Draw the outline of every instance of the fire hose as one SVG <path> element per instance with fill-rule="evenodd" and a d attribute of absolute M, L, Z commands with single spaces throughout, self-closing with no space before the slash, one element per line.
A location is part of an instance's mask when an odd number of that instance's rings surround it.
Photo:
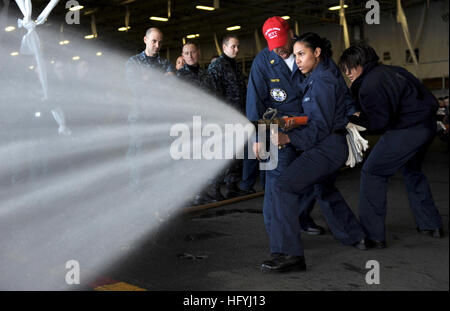
<path fill-rule="evenodd" d="M 307 116 L 287 116 L 277 117 L 278 113 L 277 109 L 273 108 L 268 108 L 266 112 L 264 113 L 262 118 L 256 122 L 256 125 L 264 125 L 266 128 L 266 130 L 269 130 L 271 124 L 277 125 L 281 130 L 285 131 L 302 126 L 307 124 L 308 118 Z M 285 145 L 281 145 L 277 148 L 281 149 L 285 147 Z"/>

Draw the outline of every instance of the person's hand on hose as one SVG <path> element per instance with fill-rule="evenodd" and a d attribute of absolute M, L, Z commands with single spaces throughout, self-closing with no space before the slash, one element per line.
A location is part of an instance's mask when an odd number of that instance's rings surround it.
<path fill-rule="evenodd" d="M 287 132 L 288 131 L 289 131 L 293 129 L 295 125 L 295 120 L 291 118 L 285 117 L 285 124 L 282 128 L 282 130 Z"/>
<path fill-rule="evenodd" d="M 272 143 L 277 146 L 281 146 L 290 143 L 290 139 L 289 139 L 288 135 L 281 132 L 275 133 L 272 132 L 271 136 L 270 137 Z"/>
<path fill-rule="evenodd" d="M 253 151 L 256 157 L 260 162 L 261 160 L 260 155 L 260 151 L 263 147 L 263 144 L 259 142 L 255 142 L 254 144 L 253 142 Z"/>

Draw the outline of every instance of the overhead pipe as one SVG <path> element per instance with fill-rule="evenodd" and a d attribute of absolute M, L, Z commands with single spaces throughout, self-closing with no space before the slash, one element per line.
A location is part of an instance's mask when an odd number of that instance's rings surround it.
<path fill-rule="evenodd" d="M 97 38 L 98 34 L 97 33 L 96 22 L 95 18 L 95 14 L 92 14 L 91 17 L 91 32 L 93 36 L 94 34 L 94 38 Z"/>
<path fill-rule="evenodd" d="M 406 43 L 410 52 L 413 61 L 416 69 L 416 74 L 418 79 L 420 80 L 421 73 L 420 72 L 419 64 L 412 45 L 409 31 L 406 17 L 402 7 L 401 0 L 397 0 L 397 22 L 400 23 L 402 28 Z"/>
<path fill-rule="evenodd" d="M 222 51 L 219 45 L 216 33 L 214 33 L 214 40 L 216 48 L 217 54 L 220 55 L 222 54 Z"/>
<path fill-rule="evenodd" d="M 260 39 L 259 34 L 257 29 L 256 28 L 254 32 L 256 48 L 257 49 L 256 54 L 260 51 L 262 50 L 262 45 Z"/>
<path fill-rule="evenodd" d="M 344 0 L 340 0 L 340 14 L 339 12 L 340 18 L 340 24 L 343 28 L 343 32 L 345 49 L 349 48 L 350 47 L 350 43 L 348 29 L 346 19 L 345 17 Z"/>
<path fill-rule="evenodd" d="M 172 5 L 171 4 L 171 0 L 168 0 L 168 17 L 170 20 L 171 16 L 171 9 Z"/>

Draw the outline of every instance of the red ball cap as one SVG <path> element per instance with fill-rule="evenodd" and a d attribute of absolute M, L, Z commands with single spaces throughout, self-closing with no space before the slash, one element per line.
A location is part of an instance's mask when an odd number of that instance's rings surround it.
<path fill-rule="evenodd" d="M 281 47 L 285 45 L 288 39 L 289 33 L 289 24 L 285 20 L 278 16 L 274 16 L 276 17 L 271 17 L 266 20 L 263 26 L 263 34 L 268 44 L 269 50 L 271 51 L 275 48 Z"/>

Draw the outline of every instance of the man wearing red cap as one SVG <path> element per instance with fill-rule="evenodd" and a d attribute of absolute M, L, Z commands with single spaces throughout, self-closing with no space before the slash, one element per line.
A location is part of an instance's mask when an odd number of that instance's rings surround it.
<path fill-rule="evenodd" d="M 249 81 L 249 88 L 247 94 L 247 114 L 249 118 L 261 117 L 263 112 L 267 109 L 269 102 L 279 102 L 285 104 L 289 103 L 293 104 L 291 114 L 296 114 L 298 109 L 294 106 L 300 103 L 301 95 L 298 90 L 298 86 L 304 78 L 303 74 L 298 70 L 295 64 L 295 58 L 292 52 L 292 39 L 294 35 L 287 22 L 280 17 L 276 16 L 267 19 L 263 27 L 263 32 L 268 44 L 268 49 L 264 49 L 261 53 L 266 57 L 259 57 L 262 60 L 260 66 L 265 69 L 272 68 L 277 77 L 268 77 L 270 80 L 261 77 L 256 65 L 251 76 L 255 79 Z M 325 233 L 325 229 L 317 225 L 310 216 L 315 203 L 315 198 L 311 195 L 309 199 L 305 198 L 302 202 L 307 207 L 300 217 L 300 222 L 303 232 L 309 235 L 320 235 Z M 258 92 L 263 92 L 267 93 L 263 97 L 259 97 Z M 288 94 L 294 96 L 284 99 L 282 98 Z M 247 163 L 244 160 L 244 171 Z M 268 94 L 267 90 L 270 90 L 270 97 Z M 270 61 L 266 56 L 271 56 Z M 283 61 L 288 66 L 284 66 Z"/>
<path fill-rule="evenodd" d="M 292 53 L 292 43 L 291 39 L 293 36 L 293 31 L 291 31 L 288 23 L 283 19 L 277 16 L 267 19 L 263 27 L 263 33 L 268 45 L 269 52 L 275 49 L 275 53 L 279 55 L 283 59 L 287 59 Z"/>
<path fill-rule="evenodd" d="M 263 49 L 254 59 L 249 78 L 246 106 L 247 118 L 251 121 L 256 121 L 260 119 L 268 108 L 275 108 L 279 113 L 278 117 L 285 115 L 299 116 L 304 115 L 301 103 L 303 96 L 300 86 L 305 78 L 296 65 L 294 56 L 292 52 L 293 39 L 293 33 L 287 22 L 280 17 L 272 17 L 267 19 L 263 27 L 263 34 L 268 44 L 267 48 Z M 272 247 L 273 242 L 282 235 L 275 227 L 271 225 L 273 216 L 274 202 L 278 200 L 280 194 L 276 191 L 277 179 L 289 165 L 298 155 L 300 151 L 295 149 L 290 143 L 283 148 L 278 150 L 278 164 L 275 169 L 266 171 L 266 177 L 265 196 L 263 209 L 265 226 L 271 241 L 271 252 L 274 260 L 263 262 L 262 270 L 280 272 L 290 269 L 295 270 L 306 270 L 306 265 L 302 256 L 285 256 Z M 331 231 L 342 243 L 348 245 L 347 240 L 353 240 L 355 234 L 345 221 L 345 216 L 337 220 L 332 211 L 337 205 L 346 204 L 342 197 L 334 187 L 329 187 L 325 184 L 318 184 L 308 193 L 301 197 L 291 194 L 282 194 L 288 196 L 284 200 L 294 200 L 302 205 L 299 210 L 303 211 L 300 217 L 302 227 L 310 225 L 312 229 L 319 228 L 308 216 L 317 198 Z M 253 147 L 258 158 L 258 151 L 262 143 L 256 142 Z M 279 260 L 283 256 L 283 260 Z"/>

